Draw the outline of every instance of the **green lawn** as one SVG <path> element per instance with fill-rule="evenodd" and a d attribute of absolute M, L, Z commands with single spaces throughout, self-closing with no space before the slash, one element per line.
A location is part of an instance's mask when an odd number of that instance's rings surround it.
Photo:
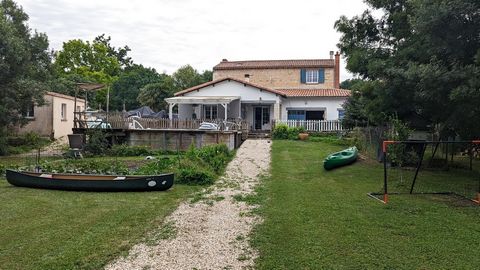
<path fill-rule="evenodd" d="M 163 218 L 175 209 L 177 204 L 199 188 L 191 186 L 175 185 L 171 190 L 164 192 L 124 193 L 98 193 L 72 192 L 21 188 L 10 186 L 4 178 L 0 178 L 0 269 L 99 269 L 111 260 L 118 256 L 126 253 L 133 244 L 144 239 L 146 235 L 162 222 Z"/>
<path fill-rule="evenodd" d="M 453 203 L 445 198 L 433 196 L 412 196 L 404 195 L 392 196 L 387 206 L 367 196 L 366 193 L 381 190 L 383 172 L 381 163 L 362 161 L 350 166 L 328 172 L 322 169 L 322 160 L 326 155 L 341 148 L 324 143 L 318 143 L 294 141 L 273 141 L 271 177 L 267 178 L 259 191 L 260 211 L 265 221 L 255 229 L 252 242 L 261 253 L 255 264 L 258 269 L 477 269 L 480 264 L 479 248 L 480 230 L 480 207 L 464 203 Z M 430 189 L 437 184 L 448 188 L 448 182 L 455 181 L 472 182 L 472 174 L 463 171 L 437 172 L 421 171 L 421 188 L 427 190 L 427 183 L 431 183 Z"/>

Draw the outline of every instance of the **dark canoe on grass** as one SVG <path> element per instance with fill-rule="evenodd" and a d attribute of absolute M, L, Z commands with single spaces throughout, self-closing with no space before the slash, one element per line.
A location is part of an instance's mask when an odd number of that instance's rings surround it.
<path fill-rule="evenodd" d="M 25 187 L 62 190 L 83 191 L 162 191 L 170 189 L 174 182 L 174 174 L 166 174 L 151 176 L 125 176 L 103 175 L 69 174 L 36 173 L 32 172 L 23 172 L 7 170 L 6 175 L 7 180 L 10 184 L 21 187 Z"/>
<path fill-rule="evenodd" d="M 355 147 L 351 147 L 349 148 L 329 155 L 324 161 L 324 168 L 327 170 L 331 170 L 331 169 L 347 165 L 352 163 L 356 161 L 358 154 L 358 149 Z"/>

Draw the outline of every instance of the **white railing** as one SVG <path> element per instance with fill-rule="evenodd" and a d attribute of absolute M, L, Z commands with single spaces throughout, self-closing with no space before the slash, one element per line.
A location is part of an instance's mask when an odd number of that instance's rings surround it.
<path fill-rule="evenodd" d="M 285 124 L 289 127 L 301 127 L 305 128 L 306 131 L 313 132 L 329 132 L 342 131 L 343 129 L 341 122 L 342 121 L 336 120 L 277 120 L 273 123 L 276 125 L 281 124 Z"/>

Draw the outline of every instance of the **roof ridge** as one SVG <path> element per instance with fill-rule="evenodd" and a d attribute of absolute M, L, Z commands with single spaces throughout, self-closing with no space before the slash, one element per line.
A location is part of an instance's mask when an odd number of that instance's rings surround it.
<path fill-rule="evenodd" d="M 277 94 L 286 97 L 286 95 L 280 91 L 275 89 L 270 88 L 256 84 L 238 79 L 230 77 L 224 77 L 226 78 L 222 78 L 215 80 L 210 81 L 199 85 L 191 87 L 181 91 L 174 93 L 174 96 L 179 96 L 208 86 L 211 85 L 222 82 L 227 80 L 230 81 L 230 80 L 257 88 L 263 90 Z"/>

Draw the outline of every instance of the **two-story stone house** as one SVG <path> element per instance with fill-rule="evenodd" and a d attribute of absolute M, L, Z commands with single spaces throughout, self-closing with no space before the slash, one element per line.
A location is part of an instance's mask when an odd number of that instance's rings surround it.
<path fill-rule="evenodd" d="M 339 70 L 340 56 L 338 52 L 335 57 L 331 51 L 329 59 L 232 61 L 223 60 L 213 68 L 213 80 L 209 82 L 175 93 L 175 97 L 166 100 L 170 105 L 170 113 L 171 115 L 173 106 L 178 105 L 178 114 L 180 119 L 200 118 L 205 119 L 244 119 L 250 123 L 252 130 L 270 130 L 272 120 L 337 120 L 343 116 L 343 110 L 342 105 L 350 94 L 349 90 L 339 89 Z"/>

